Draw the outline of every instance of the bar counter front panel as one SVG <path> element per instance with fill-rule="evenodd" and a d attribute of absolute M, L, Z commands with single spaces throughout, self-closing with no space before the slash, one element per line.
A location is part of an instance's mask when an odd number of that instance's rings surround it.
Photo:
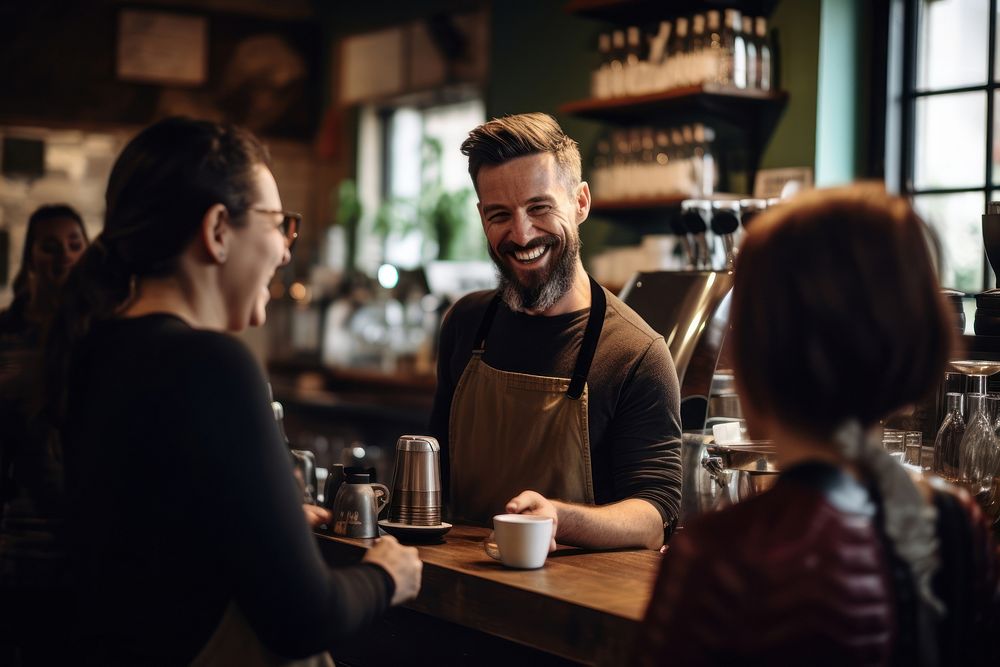
<path fill-rule="evenodd" d="M 662 559 L 657 551 L 629 549 L 596 552 L 560 546 L 539 570 L 512 570 L 487 556 L 481 544 L 490 532 L 486 528 L 456 525 L 439 543 L 417 545 L 424 564 L 422 589 L 416 600 L 391 610 L 376 626 L 334 652 L 339 665 L 439 664 L 444 665 L 570 665 L 574 664 L 621 665 L 628 659 Z M 317 533 L 322 554 L 330 566 L 356 563 L 375 540 L 343 538 L 325 533 Z"/>

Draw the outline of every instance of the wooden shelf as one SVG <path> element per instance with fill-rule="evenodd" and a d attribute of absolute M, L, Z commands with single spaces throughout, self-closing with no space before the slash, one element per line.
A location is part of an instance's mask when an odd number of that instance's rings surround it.
<path fill-rule="evenodd" d="M 571 0 L 565 7 L 566 12 L 586 17 L 621 24 L 641 24 L 704 11 L 711 9 L 720 9 L 735 8 L 746 14 L 753 16 L 770 16 L 778 0 L 674 0 L 670 2 L 659 0 Z"/>
<path fill-rule="evenodd" d="M 691 198 L 683 195 L 677 195 L 651 198 L 635 199 L 596 199 L 592 201 L 591 208 L 592 212 L 604 214 L 627 213 L 653 213 L 677 210 L 682 201 Z"/>
<path fill-rule="evenodd" d="M 762 91 L 754 89 L 742 89 L 710 84 L 703 84 L 666 90 L 638 96 L 578 100 L 559 106 L 560 113 L 598 120 L 622 123 L 651 122 L 660 117 L 686 112 L 701 112 L 734 120 L 745 119 L 748 112 L 780 109 L 787 102 L 787 93 L 780 91 Z"/>

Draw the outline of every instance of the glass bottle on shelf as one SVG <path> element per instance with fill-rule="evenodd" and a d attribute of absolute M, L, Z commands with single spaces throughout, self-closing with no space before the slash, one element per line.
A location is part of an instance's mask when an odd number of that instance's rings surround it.
<path fill-rule="evenodd" d="M 699 123 L 694 125 L 692 129 L 692 149 L 695 189 L 699 196 L 705 197 L 714 194 L 717 183 L 717 173 L 711 144 L 714 140 L 714 130 Z"/>
<path fill-rule="evenodd" d="M 641 133 L 638 128 L 631 128 L 628 132 L 628 149 L 626 162 L 627 168 L 623 182 L 624 186 L 622 196 L 628 199 L 634 199 L 641 196 L 641 183 L 642 165 L 641 160 L 642 150 Z"/>
<path fill-rule="evenodd" d="M 654 141 L 656 154 L 655 158 L 656 162 L 654 184 L 654 195 L 665 196 L 673 193 L 673 187 L 670 178 L 670 165 L 672 154 L 672 149 L 668 131 L 664 129 L 658 129 L 655 133 Z"/>
<path fill-rule="evenodd" d="M 635 26 L 629 26 L 626 32 L 626 46 L 624 64 L 624 93 L 629 96 L 641 94 L 642 89 L 642 71 L 641 34 L 639 28 Z"/>
<path fill-rule="evenodd" d="M 951 481 L 959 480 L 960 445 L 966 430 L 966 425 L 962 414 L 963 394 L 949 391 L 946 395 L 947 405 L 947 412 L 937 433 L 934 444 L 932 470 L 938 475 Z"/>
<path fill-rule="evenodd" d="M 650 37 L 649 58 L 649 65 L 648 69 L 650 80 L 649 85 L 651 91 L 664 89 L 668 87 L 665 79 L 669 40 L 672 34 L 672 23 L 668 21 L 660 21 L 658 33 Z"/>
<path fill-rule="evenodd" d="M 742 26 L 740 10 L 728 9 L 725 12 L 725 27 L 723 33 L 724 56 L 723 61 L 724 83 L 738 88 L 746 88 L 746 50 L 744 37 L 741 31 Z"/>
<path fill-rule="evenodd" d="M 590 179 L 594 197 L 597 198 L 608 198 L 608 183 L 611 154 L 611 148 L 609 138 L 603 137 L 597 141 L 595 155 Z"/>
<path fill-rule="evenodd" d="M 986 411 L 986 398 L 984 394 L 972 394 L 967 396 L 968 404 L 968 418 L 966 431 L 960 443 L 959 466 L 959 479 L 974 495 L 991 489 L 1000 459 L 1000 445 Z"/>
<path fill-rule="evenodd" d="M 625 94 L 624 68 L 625 48 L 625 33 L 619 29 L 612 32 L 612 44 L 611 57 L 609 69 L 608 86 L 611 97 L 619 97 Z"/>
<path fill-rule="evenodd" d="M 684 17 L 677 17 L 674 35 L 669 45 L 667 66 L 666 87 L 673 88 L 682 86 L 685 79 L 684 71 L 688 44 L 688 19 Z"/>
<path fill-rule="evenodd" d="M 656 192 L 656 172 L 655 149 L 655 142 L 653 129 L 649 127 L 644 127 L 640 134 L 641 146 L 640 165 L 641 177 L 636 179 L 639 184 L 639 196 L 646 198 L 655 196 Z"/>
<path fill-rule="evenodd" d="M 707 27 L 706 31 L 705 82 L 718 83 L 722 67 L 723 49 L 720 10 L 708 10 L 706 14 Z"/>
<path fill-rule="evenodd" d="M 692 125 L 684 125 L 681 129 L 683 140 L 683 151 L 685 166 L 685 172 L 683 177 L 682 192 L 689 197 L 694 196 L 700 196 L 700 169 L 695 155 L 694 132 Z"/>
<path fill-rule="evenodd" d="M 705 79 L 707 56 L 706 51 L 705 18 L 704 14 L 695 14 L 692 18 L 691 35 L 687 57 L 688 63 L 686 85 L 697 85 L 703 83 Z"/>
<path fill-rule="evenodd" d="M 757 77 L 756 87 L 761 90 L 768 91 L 772 90 L 773 86 L 773 50 L 771 46 L 767 30 L 766 18 L 758 16 L 755 20 L 755 24 L 757 43 L 757 48 L 759 63 L 757 67 Z"/>
<path fill-rule="evenodd" d="M 674 193 L 690 196 L 690 161 L 687 152 L 682 130 L 674 127 L 671 131 L 671 140 L 673 147 L 674 158 L 671 162 L 671 182 Z"/>
<path fill-rule="evenodd" d="M 602 99 L 610 97 L 610 87 L 609 83 L 611 62 L 611 34 L 604 33 L 598 36 L 598 50 L 601 60 L 600 66 L 593 72 L 591 90 L 592 97 Z"/>
<path fill-rule="evenodd" d="M 758 69 L 759 63 L 757 40 L 754 34 L 753 18 L 745 15 L 742 19 L 742 30 L 745 38 L 746 56 L 746 79 L 748 88 L 758 88 Z"/>

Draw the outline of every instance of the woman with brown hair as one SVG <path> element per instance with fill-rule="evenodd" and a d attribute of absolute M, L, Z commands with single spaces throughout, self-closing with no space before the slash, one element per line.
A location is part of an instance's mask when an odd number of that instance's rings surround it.
<path fill-rule="evenodd" d="M 738 259 L 731 312 L 735 378 L 751 438 L 773 440 L 782 474 L 772 490 L 721 512 L 701 517 L 675 538 L 665 558 L 644 623 L 636 664 L 959 664 L 987 664 L 998 628 L 997 558 L 983 519 L 967 495 L 951 492 L 935 482 L 915 481 L 881 448 L 879 419 L 937 389 L 953 342 L 950 313 L 941 301 L 921 222 L 906 202 L 871 186 L 807 193 L 760 216 L 747 236 Z"/>
<path fill-rule="evenodd" d="M 105 227 L 70 276 L 47 340 L 45 415 L 60 433 L 65 460 L 71 550 L 78 589 L 77 663 L 108 665 L 253 665 L 330 664 L 327 651 L 372 621 L 389 606 L 412 598 L 419 588 L 421 565 L 415 550 L 386 537 L 378 541 L 357 566 L 327 569 L 305 519 L 287 451 L 272 415 L 263 372 L 245 345 L 227 334 L 264 322 L 269 281 L 289 260 L 300 217 L 284 210 L 266 150 L 248 131 L 226 125 L 172 117 L 148 127 L 131 140 L 116 161 L 107 187 Z"/>

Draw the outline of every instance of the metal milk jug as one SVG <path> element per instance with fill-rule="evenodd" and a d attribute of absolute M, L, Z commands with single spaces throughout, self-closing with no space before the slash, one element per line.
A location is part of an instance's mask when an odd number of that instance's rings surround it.
<path fill-rule="evenodd" d="M 389 490 L 385 485 L 369 483 L 369 474 L 350 474 L 345 482 L 340 487 L 333 505 L 333 532 L 338 535 L 356 538 L 373 538 L 378 536 L 378 515 L 389 503 Z"/>

